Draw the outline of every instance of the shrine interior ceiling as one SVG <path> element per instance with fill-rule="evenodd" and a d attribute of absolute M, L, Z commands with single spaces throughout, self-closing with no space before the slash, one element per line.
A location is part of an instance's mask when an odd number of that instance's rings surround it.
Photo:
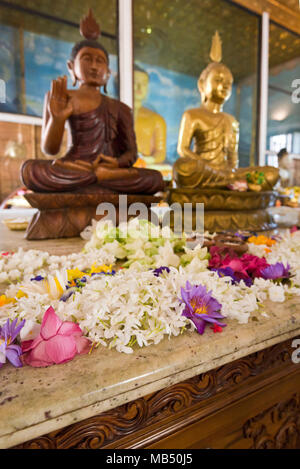
<path fill-rule="evenodd" d="M 96 16 L 100 21 L 101 29 L 106 32 L 112 35 L 116 35 L 117 23 L 117 0 L 90 0 L 86 1 L 62 0 L 10 0 L 8 3 L 12 6 L 16 6 L 41 13 L 46 17 L 24 13 L 24 11 L 11 8 L 6 8 L 1 6 L 2 2 L 0 1 L 1 14 L 0 17 L 3 23 L 22 27 L 33 32 L 52 35 L 71 42 L 78 41 L 80 38 L 79 30 L 73 27 L 69 27 L 65 24 L 61 23 L 55 23 L 46 18 L 47 15 L 57 18 L 63 19 L 67 22 L 78 24 L 81 17 L 88 12 L 88 7 L 92 8 Z"/>
<path fill-rule="evenodd" d="M 229 2 L 218 0 L 171 0 L 134 0 L 134 51 L 136 60 L 195 76 L 199 74 L 208 63 L 212 36 L 217 29 L 220 33 L 223 45 L 223 61 L 232 71 L 236 82 L 257 73 L 259 46 L 259 17 Z M 14 9 L 1 7 L 0 2 L 2 22 L 41 34 L 47 34 L 72 42 L 78 41 L 80 37 L 78 30 L 74 26 L 52 21 L 42 16 L 28 14 Z M 270 30 L 270 66 L 275 66 L 299 57 L 300 37 L 282 29 L 271 23 Z M 88 9 L 86 2 L 63 0 L 38 0 L 38 10 L 45 15 L 50 15 L 77 24 L 80 18 Z M 117 34 L 117 15 L 116 0 L 89 0 L 88 5 L 92 7 L 96 17 L 100 20 L 102 30 L 112 35 Z M 36 11 L 37 0 L 13 0 L 9 3 Z M 280 4 L 299 13 L 298 0 L 275 0 Z M 105 38 L 104 44 L 111 52 L 109 44 Z"/>
<path fill-rule="evenodd" d="M 295 12 L 299 13 L 300 8 L 299 5 L 299 0 L 277 0 L 277 2 L 286 7 L 290 8 L 290 9 L 295 11 Z"/>

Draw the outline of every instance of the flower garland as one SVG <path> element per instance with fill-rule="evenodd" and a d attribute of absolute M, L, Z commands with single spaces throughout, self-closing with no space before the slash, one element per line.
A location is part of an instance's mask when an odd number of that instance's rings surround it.
<path fill-rule="evenodd" d="M 248 237 L 248 253 L 241 255 L 212 246 L 209 250 L 198 245 L 193 249 L 189 249 L 185 238 L 178 238 L 169 230 L 163 238 L 161 229 L 144 220 L 135 220 L 116 228 L 106 222 L 98 222 L 94 227 L 83 253 L 66 256 L 54 256 L 38 251 L 20 251 L 0 254 L 0 273 L 8 284 L 0 300 L 0 364 L 4 362 L 9 345 L 6 330 L 11 321 L 20 321 L 19 339 L 24 355 L 23 362 L 35 366 L 46 366 L 71 360 L 76 353 L 86 353 L 89 348 L 103 346 L 114 348 L 119 352 L 132 353 L 136 344 L 141 347 L 159 343 L 164 337 L 195 330 L 202 334 L 208 324 L 214 332 L 222 332 L 227 324 L 223 321 L 235 319 L 241 324 L 247 323 L 252 313 L 261 314 L 263 303 L 266 299 L 282 303 L 289 295 L 300 295 L 300 232 L 288 233 L 271 243 L 269 238 Z M 50 320 L 57 325 L 47 339 L 43 331 Z M 61 357 L 58 352 L 59 346 L 65 339 L 69 344 L 68 352 Z M 65 337 L 63 323 L 67 323 L 70 331 L 75 333 L 74 340 Z M 76 336 L 88 339 L 84 347 L 76 346 Z M 122 269 L 112 268 L 117 260 L 123 260 Z M 41 341 L 51 340 L 47 345 Z"/>

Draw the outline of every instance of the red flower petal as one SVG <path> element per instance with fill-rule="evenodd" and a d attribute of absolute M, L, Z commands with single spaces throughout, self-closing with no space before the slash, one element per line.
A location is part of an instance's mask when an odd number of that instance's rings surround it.
<path fill-rule="evenodd" d="M 71 336 L 64 336 L 58 335 L 53 337 L 46 342 L 46 346 L 45 348 L 46 352 L 52 361 L 57 364 L 63 363 L 69 361 L 73 359 L 77 352 L 76 344 L 75 339 Z"/>
<path fill-rule="evenodd" d="M 23 359 L 25 363 L 31 366 L 36 367 L 43 367 L 48 366 L 53 364 L 53 360 L 51 360 L 46 351 L 46 341 L 42 341 L 33 349 L 29 352 L 23 355 Z"/>
<path fill-rule="evenodd" d="M 71 335 L 76 336 L 80 336 L 82 335 L 82 331 L 79 325 L 73 322 L 69 321 L 64 321 L 58 331 L 58 334 L 64 336 L 69 336 Z"/>
<path fill-rule="evenodd" d="M 52 307 L 49 307 L 45 313 L 43 319 L 40 333 L 41 337 L 45 340 L 47 340 L 56 335 L 59 329 L 63 323 L 57 315 Z"/>
<path fill-rule="evenodd" d="M 89 352 L 91 348 L 92 344 L 92 342 L 87 338 L 82 336 L 82 337 L 77 338 L 77 336 L 75 339 L 77 351 L 78 354 L 85 354 Z"/>

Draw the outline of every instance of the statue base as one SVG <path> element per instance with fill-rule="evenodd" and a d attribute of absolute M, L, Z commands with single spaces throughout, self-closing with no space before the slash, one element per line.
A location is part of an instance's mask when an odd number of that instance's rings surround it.
<path fill-rule="evenodd" d="M 167 200 L 169 204 L 178 203 L 183 206 L 186 203 L 191 203 L 193 208 L 192 217 L 192 225 L 194 230 L 196 226 L 195 211 L 197 203 L 204 203 L 204 230 L 211 232 L 216 232 L 244 230 L 251 231 L 259 231 L 272 230 L 278 226 L 266 209 L 275 205 L 278 194 L 274 191 L 254 192 L 239 192 L 227 190 L 201 189 L 176 188 L 169 190 Z"/>
<path fill-rule="evenodd" d="M 148 208 L 159 202 L 162 198 L 153 196 L 136 194 L 130 195 L 115 193 L 108 191 L 85 190 L 79 191 L 60 193 L 47 193 L 27 192 L 24 196 L 31 206 L 39 210 L 33 217 L 27 229 L 25 236 L 27 240 L 36 240 L 66 238 L 79 236 L 83 229 L 91 223 L 92 219 L 99 220 L 108 214 L 96 215 L 97 208 L 100 203 L 110 203 L 114 206 L 116 214 L 116 223 L 119 223 L 119 195 L 127 196 L 127 207 L 136 202 L 143 203 Z M 122 215 L 122 221 L 127 221 L 128 217 L 128 210 L 126 209 Z M 150 219 L 150 210 L 147 211 Z"/>

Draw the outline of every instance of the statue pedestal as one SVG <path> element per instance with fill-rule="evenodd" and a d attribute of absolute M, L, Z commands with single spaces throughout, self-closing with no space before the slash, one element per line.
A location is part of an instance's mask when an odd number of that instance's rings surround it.
<path fill-rule="evenodd" d="M 197 189 L 178 188 L 169 190 L 167 199 L 169 204 L 178 203 L 183 206 L 184 203 L 192 203 L 193 207 L 193 230 L 196 225 L 195 214 L 196 203 L 204 203 L 204 230 L 211 232 L 216 232 L 244 230 L 251 231 L 261 231 L 274 229 L 277 225 L 269 214 L 266 209 L 275 205 L 277 194 L 275 191 L 260 192 L 239 192 L 227 190 Z"/>
<path fill-rule="evenodd" d="M 88 188 L 79 192 L 79 191 L 60 193 L 44 193 L 28 192 L 24 196 L 31 206 L 40 210 L 33 217 L 27 229 L 25 237 L 30 240 L 52 239 L 74 237 L 79 236 L 83 229 L 91 223 L 92 219 L 99 220 L 108 214 L 96 215 L 97 208 L 100 203 L 110 203 L 115 207 L 117 224 L 119 220 L 119 196 L 124 194 L 115 193 L 108 191 L 93 190 Z M 148 214 L 150 218 L 150 205 L 160 202 L 161 198 L 153 196 L 136 194 L 137 195 L 127 195 L 127 207 L 136 202 L 143 203 L 149 209 Z M 127 221 L 128 210 L 122 216 L 122 220 Z"/>

